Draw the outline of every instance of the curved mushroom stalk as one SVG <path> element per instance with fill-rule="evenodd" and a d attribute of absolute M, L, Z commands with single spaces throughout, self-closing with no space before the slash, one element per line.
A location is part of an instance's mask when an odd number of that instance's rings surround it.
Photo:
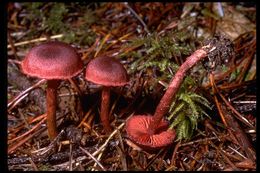
<path fill-rule="evenodd" d="M 170 105 L 172 101 L 180 87 L 187 71 L 206 56 L 207 55 L 207 51 L 202 48 L 196 51 L 189 57 L 187 59 L 180 67 L 171 81 L 164 95 L 160 101 L 156 109 L 155 113 L 153 117 L 153 124 L 152 122 L 150 127 L 149 125 L 149 130 L 153 132 L 157 129 L 157 127 L 162 120 L 163 116 L 169 111 Z"/>
<path fill-rule="evenodd" d="M 48 134 L 50 139 L 53 140 L 58 134 L 56 123 L 56 116 L 57 98 L 57 88 L 60 82 L 57 80 L 48 80 L 47 83 L 46 95 L 47 113 L 47 124 Z"/>

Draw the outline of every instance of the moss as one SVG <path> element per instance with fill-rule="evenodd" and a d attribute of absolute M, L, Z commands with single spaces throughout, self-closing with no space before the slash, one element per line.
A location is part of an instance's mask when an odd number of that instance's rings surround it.
<path fill-rule="evenodd" d="M 22 3 L 27 14 L 24 19 L 26 24 L 30 26 L 28 33 L 29 39 L 34 39 L 43 35 L 48 35 L 63 34 L 62 41 L 70 43 L 77 43 L 83 46 L 88 44 L 88 46 L 93 44 L 96 38 L 96 34 L 90 30 L 90 26 L 95 23 L 99 23 L 99 19 L 95 12 L 95 9 L 98 3 L 78 3 L 66 3 L 50 2 L 46 3 L 40 2 L 29 3 L 25 2 L 27 3 Z M 78 13 L 78 16 L 73 14 Z"/>

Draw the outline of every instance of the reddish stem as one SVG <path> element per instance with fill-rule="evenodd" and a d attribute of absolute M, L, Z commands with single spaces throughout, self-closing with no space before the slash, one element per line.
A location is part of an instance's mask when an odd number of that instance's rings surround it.
<path fill-rule="evenodd" d="M 207 53 L 203 48 L 196 50 L 192 55 L 187 58 L 185 62 L 181 65 L 175 75 L 172 79 L 164 95 L 160 101 L 156 109 L 155 113 L 153 117 L 153 122 L 149 128 L 150 133 L 154 133 L 158 125 L 161 121 L 164 115 L 169 111 L 170 105 L 177 92 L 181 85 L 187 71 L 192 67 L 198 62 L 205 57 L 206 57 Z"/>
<path fill-rule="evenodd" d="M 101 111 L 100 115 L 101 113 L 100 119 L 101 117 L 101 121 L 106 132 L 111 132 L 112 130 L 111 125 L 110 127 L 109 117 L 109 113 L 110 97 L 110 89 L 109 87 L 103 86 L 102 94 L 101 107 Z"/>
<path fill-rule="evenodd" d="M 57 80 L 48 80 L 47 83 L 46 95 L 47 103 L 47 126 L 49 138 L 52 140 L 57 136 L 58 132 L 57 133 L 56 120 L 56 114 L 57 96 L 56 98 L 57 92 L 57 88 L 59 84 L 59 81 Z"/>

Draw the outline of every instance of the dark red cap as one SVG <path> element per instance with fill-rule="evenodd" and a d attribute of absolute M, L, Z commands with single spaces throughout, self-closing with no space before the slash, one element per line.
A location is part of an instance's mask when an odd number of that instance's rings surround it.
<path fill-rule="evenodd" d="M 98 84 L 106 86 L 122 86 L 126 84 L 129 80 L 128 75 L 125 68 L 124 67 L 118 60 L 112 57 L 103 56 L 95 58 L 89 62 L 86 68 L 86 72 L 85 77 L 87 80 L 92 82 Z"/>
<path fill-rule="evenodd" d="M 149 127 L 152 122 L 153 116 L 139 115 L 137 115 L 132 117 L 126 122 L 126 131 L 128 135 L 129 138 L 135 143 L 145 149 L 155 149 L 166 146 L 172 143 L 175 137 L 175 131 L 170 129 L 167 130 L 168 126 L 168 122 L 166 120 L 162 120 L 156 129 L 154 134 L 149 133 Z"/>
<path fill-rule="evenodd" d="M 83 63 L 81 59 L 74 48 L 67 44 L 62 42 L 54 41 L 52 42 L 47 42 L 34 47 L 30 50 L 21 64 L 22 70 L 25 74 L 36 77 L 47 79 L 65 79 L 70 78 L 76 75 L 81 71 L 83 67 Z"/>

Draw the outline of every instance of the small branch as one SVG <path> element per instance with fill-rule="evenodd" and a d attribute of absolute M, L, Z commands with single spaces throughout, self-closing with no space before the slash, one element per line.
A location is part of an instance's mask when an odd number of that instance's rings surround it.
<path fill-rule="evenodd" d="M 25 142 L 29 140 L 34 136 L 39 133 L 42 133 L 42 131 L 46 130 L 46 127 L 43 127 L 43 128 L 38 131 L 37 131 L 25 138 L 24 138 L 20 141 L 14 145 L 9 147 L 8 148 L 8 154 L 10 154 L 14 151 L 20 146 L 25 143 Z"/>
<path fill-rule="evenodd" d="M 82 92 L 80 88 L 73 78 L 70 78 L 68 79 L 72 86 L 76 91 L 79 95 L 81 98 L 83 94 L 82 93 Z"/>
<path fill-rule="evenodd" d="M 12 59 L 8 59 L 8 63 L 13 63 L 19 65 L 21 65 L 21 61 L 19 60 Z"/>
<path fill-rule="evenodd" d="M 174 162 L 176 159 L 176 155 L 181 143 L 180 140 L 175 146 L 174 150 L 172 154 L 171 162 L 171 166 L 175 165 Z"/>
<path fill-rule="evenodd" d="M 230 104 L 232 103 L 228 103 L 230 102 L 226 100 L 224 96 L 220 93 L 219 94 L 220 96 L 225 103 L 235 114 L 237 118 L 238 119 L 243 123 L 248 126 L 254 129 L 256 128 L 244 117 Z"/>
<path fill-rule="evenodd" d="M 227 147 L 230 148 L 232 150 L 244 159 L 247 159 L 244 155 L 239 152 L 230 146 Z"/>
<path fill-rule="evenodd" d="M 220 118 L 221 116 L 222 121 L 227 128 L 227 123 L 224 115 L 222 111 L 221 110 L 221 106 L 220 108 L 219 102 L 216 95 L 215 94 L 217 91 L 218 93 L 218 90 L 216 86 L 214 81 L 214 77 L 212 73 L 210 73 L 210 81 L 212 88 L 213 93 L 214 95 L 214 99 L 219 112 Z"/>
<path fill-rule="evenodd" d="M 25 94 L 20 97 L 10 105 L 9 109 L 8 107 L 8 112 L 10 112 L 15 106 L 16 108 L 17 103 L 18 104 L 25 98 L 30 94 L 27 93 Z"/>
<path fill-rule="evenodd" d="M 21 135 L 17 136 L 16 138 L 12 139 L 9 141 L 8 142 L 9 144 L 21 138 L 26 136 L 27 135 L 31 133 L 36 129 L 39 127 L 40 127 L 41 124 L 46 120 L 46 116 L 43 117 L 43 118 L 39 123 L 29 130 Z"/>
<path fill-rule="evenodd" d="M 80 146 L 79 147 L 80 149 L 95 161 L 100 167 L 103 171 L 106 171 L 106 167 L 105 169 L 104 167 L 94 156 L 85 149 Z"/>
<path fill-rule="evenodd" d="M 196 143 L 203 143 L 208 141 L 215 140 L 220 138 L 224 138 L 228 136 L 228 134 L 226 134 L 216 137 L 212 137 L 201 139 L 194 141 L 189 142 L 181 144 L 180 143 L 180 147 L 191 145 L 195 144 Z"/>
<path fill-rule="evenodd" d="M 38 171 L 38 169 L 36 165 L 31 158 L 29 158 L 29 162 L 30 162 L 34 170 L 34 171 Z"/>
<path fill-rule="evenodd" d="M 115 129 L 110 135 L 103 145 L 96 151 L 91 155 L 95 156 L 101 152 L 107 145 L 110 140 L 117 132 L 119 130 L 126 124 L 124 123 L 123 123 Z"/>
<path fill-rule="evenodd" d="M 9 102 L 7 106 L 9 112 L 10 110 L 10 106 L 14 104 L 14 103 L 17 104 L 16 102 L 19 100 L 19 101 L 22 101 L 20 100 L 19 99 L 26 94 L 29 94 L 27 93 L 34 89 L 38 87 L 44 82 L 47 80 L 43 79 L 39 81 L 35 84 L 22 92 L 11 101 Z"/>
<path fill-rule="evenodd" d="M 25 45 L 28 44 L 42 41 L 46 41 L 47 39 L 47 37 L 41 37 L 43 38 L 39 38 L 27 41 L 19 42 L 14 44 L 15 48 L 17 46 Z M 50 37 L 50 39 L 62 38 L 63 36 L 63 34 L 58 34 L 60 35 L 55 35 Z M 7 48 L 10 49 L 8 48 L 12 48 L 11 47 L 10 43 Z"/>
<path fill-rule="evenodd" d="M 120 131 L 116 131 L 118 132 L 117 135 L 119 143 L 118 147 L 117 145 L 115 146 L 119 154 L 121 161 L 122 165 L 122 169 L 123 171 L 127 171 L 128 170 L 127 166 L 127 162 L 125 154 L 125 148 L 123 142 L 122 136 Z"/>
<path fill-rule="evenodd" d="M 70 154 L 69 159 L 69 171 L 72 171 L 72 167 L 73 163 L 72 165 L 73 160 L 72 149 L 72 145 L 73 145 L 70 141 L 70 145 L 69 143 L 70 147 L 69 156 Z"/>
<path fill-rule="evenodd" d="M 234 171 L 239 171 L 240 169 L 235 166 L 234 163 L 231 162 L 231 161 L 225 154 L 221 148 L 220 149 L 210 141 L 209 141 L 211 145 L 212 146 L 219 151 L 222 156 L 226 161 L 232 168 Z"/>
<path fill-rule="evenodd" d="M 17 55 L 17 51 L 14 45 L 12 35 L 11 37 L 10 32 L 6 33 L 8 34 L 8 39 L 10 43 L 8 46 L 10 45 L 10 47 L 12 50 L 16 60 L 18 56 Z"/>

